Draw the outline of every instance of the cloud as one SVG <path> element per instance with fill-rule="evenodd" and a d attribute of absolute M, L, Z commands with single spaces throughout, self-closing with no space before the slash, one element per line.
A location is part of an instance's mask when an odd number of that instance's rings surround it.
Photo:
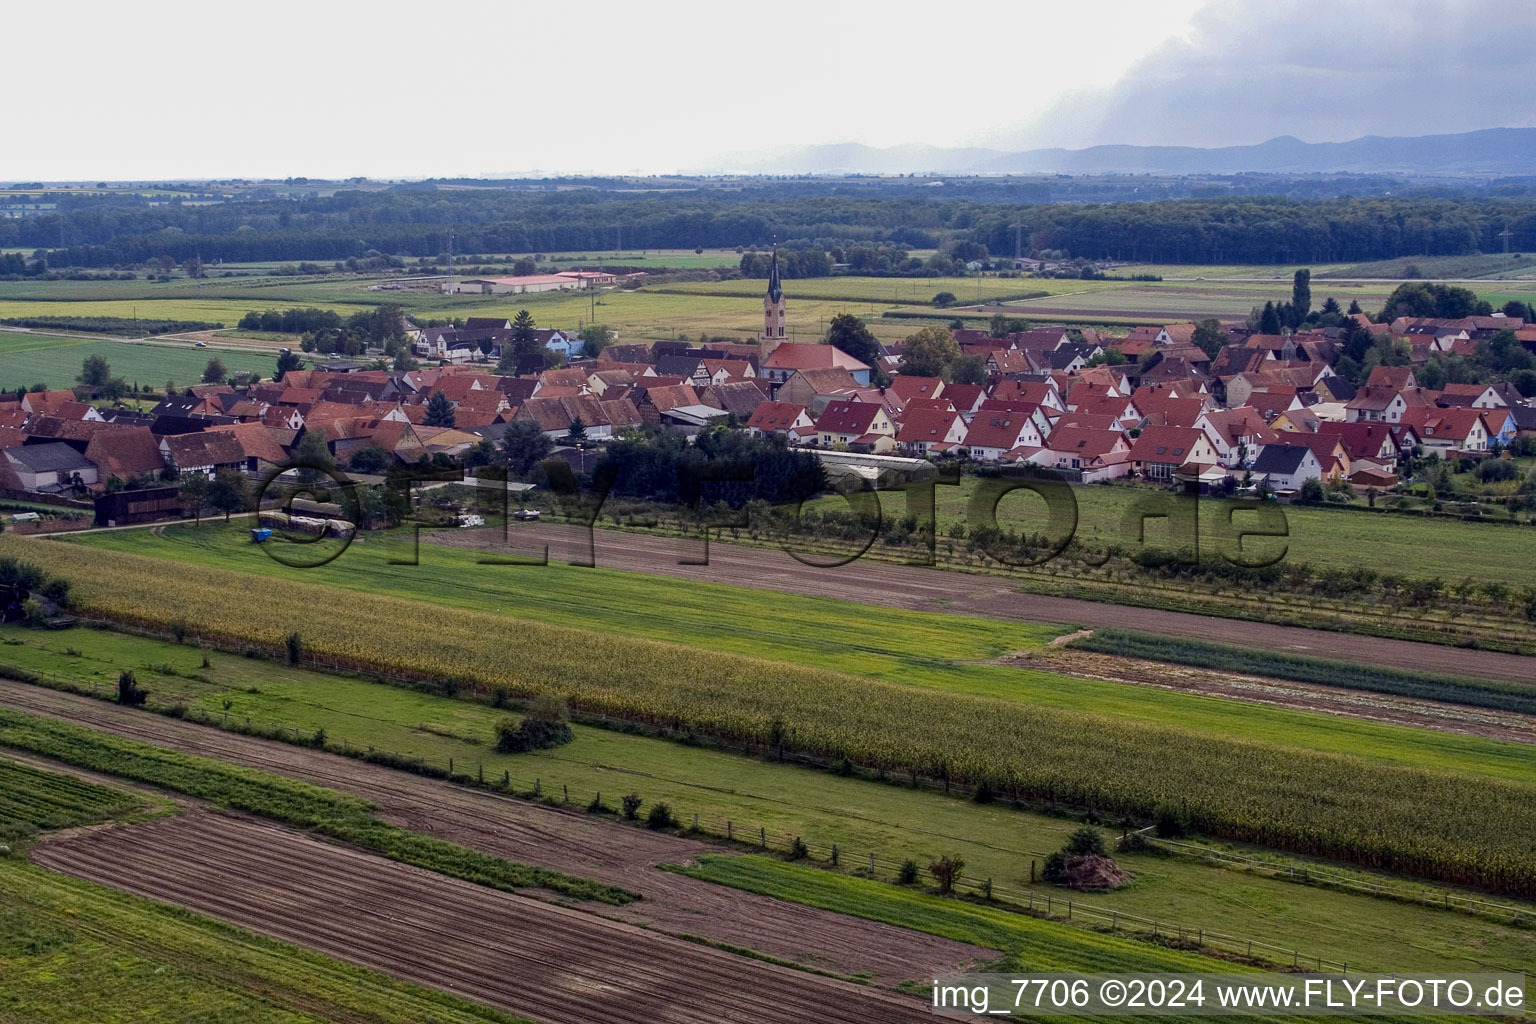
<path fill-rule="evenodd" d="M 1293 135 L 1308 141 L 1343 141 L 1365 135 L 1417 135 L 1466 131 L 1489 127 L 1536 125 L 1531 83 L 1536 80 L 1536 49 L 1528 45 L 1536 26 L 1536 6 L 1528 0 L 1336 0 L 1326 5 L 1288 0 L 1218 0 L 1195 14 L 1188 31 L 1153 48 L 1107 89 L 1080 91 L 1018 129 L 990 135 L 987 143 L 1013 149 L 1055 145 L 1140 144 L 1215 146 L 1255 143 L 1280 135 Z"/>

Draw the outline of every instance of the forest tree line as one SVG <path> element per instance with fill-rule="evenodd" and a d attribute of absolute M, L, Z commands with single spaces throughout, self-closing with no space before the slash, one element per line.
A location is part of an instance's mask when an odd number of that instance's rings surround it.
<path fill-rule="evenodd" d="M 217 261 L 346 260 L 373 251 L 405 257 L 433 257 L 447 251 L 492 253 L 766 246 L 774 240 L 800 240 L 797 247 L 873 244 L 929 249 L 967 240 L 995 255 L 1049 251 L 1073 257 L 1189 263 L 1340 262 L 1501 251 L 1507 238 L 1511 251 L 1536 251 L 1536 199 L 1475 196 L 1388 196 L 1301 200 L 1275 198 L 1199 199 L 1138 203 L 1020 205 L 931 198 L 760 198 L 751 193 L 693 192 L 638 198 L 597 192 L 412 191 L 343 191 L 329 197 L 191 206 L 118 206 L 99 204 L 33 218 L 0 221 L 0 247 L 46 249 L 51 267 L 124 267 L 158 259 Z"/>

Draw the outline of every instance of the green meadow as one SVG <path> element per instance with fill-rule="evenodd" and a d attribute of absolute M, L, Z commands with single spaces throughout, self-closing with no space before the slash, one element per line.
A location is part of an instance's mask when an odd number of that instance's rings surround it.
<path fill-rule="evenodd" d="M 1536 564 L 1536 528 L 1321 507 L 1270 505 L 1270 513 L 1283 513 L 1287 532 L 1283 538 L 1253 536 L 1241 542 L 1244 558 L 1261 559 L 1284 552 L 1284 561 L 1334 568 L 1364 567 L 1379 572 L 1458 583 L 1466 579 L 1501 582 L 1517 589 L 1530 583 L 1530 567 Z M 1142 545 L 1140 515 L 1174 510 L 1177 516 L 1197 516 L 1199 550 L 1204 561 L 1237 551 L 1232 528 L 1258 530 L 1262 524 L 1252 512 L 1228 513 L 1235 503 L 1216 498 L 1192 499 L 1157 490 L 1125 485 L 1088 485 L 1071 487 L 1077 522 L 1075 537 L 1087 547 L 1100 550 L 1114 544 L 1133 552 Z M 1058 536 L 1060 527 L 1052 525 L 1044 499 L 1028 489 L 1005 490 L 1005 480 L 965 476 L 957 486 L 936 486 L 937 527 L 941 545 L 953 525 L 984 525 L 991 511 L 999 528 L 1020 533 Z M 1176 530 L 1165 517 L 1145 519 L 1145 546 L 1165 549 L 1189 546 L 1187 530 Z M 879 495 L 884 515 L 904 514 L 906 500 L 898 493 Z M 805 506 L 822 511 L 846 511 L 850 504 L 841 498 L 827 496 Z"/>
<path fill-rule="evenodd" d="M 98 354 L 108 360 L 113 375 L 147 387 L 164 388 L 168 379 L 183 387 L 197 383 L 210 358 L 217 356 L 231 374 L 243 370 L 270 377 L 275 369 L 274 357 L 268 353 L 195 348 L 191 343 L 131 343 L 97 340 L 80 337 L 0 331 L 0 391 L 42 383 L 59 390 L 73 387 L 85 358 Z"/>

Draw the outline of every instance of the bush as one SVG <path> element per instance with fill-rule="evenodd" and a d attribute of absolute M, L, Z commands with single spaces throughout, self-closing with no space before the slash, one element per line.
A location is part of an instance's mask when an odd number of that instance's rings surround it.
<path fill-rule="evenodd" d="M 500 753 L 520 753 L 538 749 L 549 749 L 570 742 L 574 737 L 568 722 L 568 711 L 563 700 L 551 697 L 541 697 L 534 700 L 520 723 L 508 718 L 497 724 L 496 750 Z"/>
<path fill-rule="evenodd" d="M 1047 856 L 1042 867 L 1042 878 L 1045 882 L 1053 884 L 1064 884 L 1066 879 L 1067 859 L 1063 852 L 1057 851 Z"/>
<path fill-rule="evenodd" d="M 897 880 L 897 884 L 911 885 L 916 883 L 918 876 L 918 866 L 915 860 L 908 859 L 903 862 L 898 871 Z"/>
<path fill-rule="evenodd" d="M 653 829 L 663 829 L 675 827 L 677 823 L 668 804 L 664 802 L 660 802 L 653 805 L 647 815 L 647 825 Z"/>
<path fill-rule="evenodd" d="M 301 637 L 296 631 L 287 635 L 285 642 L 287 660 L 290 665 L 299 665 L 303 656 L 303 646 Z"/>
<path fill-rule="evenodd" d="M 939 892 L 947 894 L 953 892 L 954 886 L 964 866 L 964 861 L 957 857 L 947 855 L 929 864 L 929 870 L 939 887 Z"/>
<path fill-rule="evenodd" d="M 120 673 L 118 681 L 118 690 L 117 703 L 124 706 L 133 707 L 144 706 L 150 692 L 138 686 L 133 671 L 125 670 Z"/>
<path fill-rule="evenodd" d="M 597 792 L 587 806 L 587 812 L 597 814 L 604 814 L 609 812 L 609 808 L 604 805 L 601 798 L 601 793 Z"/>
<path fill-rule="evenodd" d="M 1157 853 L 1162 852 L 1160 847 L 1155 846 L 1140 831 L 1127 833 L 1119 839 L 1116 845 L 1117 852 L 1126 853 Z"/>
<path fill-rule="evenodd" d="M 1105 856 L 1106 850 L 1102 835 L 1098 830 L 1090 827 L 1084 827 L 1075 831 L 1068 840 L 1062 851 L 1068 856 L 1084 856 L 1088 855 Z"/>
<path fill-rule="evenodd" d="M 790 848 L 789 855 L 791 859 L 796 860 L 805 859 L 809 854 L 808 848 L 802 838 L 797 836 L 793 841 Z"/>
<path fill-rule="evenodd" d="M 621 802 L 622 806 L 622 812 L 625 819 L 630 820 L 637 820 L 639 810 L 643 802 L 641 797 L 636 794 L 628 794 L 623 797 Z"/>
<path fill-rule="evenodd" d="M 1513 461 L 1489 458 L 1484 460 L 1477 466 L 1476 475 L 1480 481 L 1485 483 L 1517 480 L 1520 475 L 1519 467 Z"/>

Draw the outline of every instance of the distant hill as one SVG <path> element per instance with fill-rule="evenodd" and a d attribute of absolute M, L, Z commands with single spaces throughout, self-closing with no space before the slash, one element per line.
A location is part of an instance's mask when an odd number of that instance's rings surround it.
<path fill-rule="evenodd" d="M 1536 128 L 1496 128 L 1457 134 L 1394 138 L 1369 136 L 1342 143 L 1307 143 L 1287 135 L 1256 145 L 1211 148 L 1111 145 L 1072 150 L 1058 148 L 1011 152 L 979 148 L 945 148 L 922 145 L 906 145 L 882 149 L 851 143 L 797 148 L 738 158 L 727 171 L 782 174 L 806 173 L 1075 174 L 1132 173 L 1187 174 L 1226 174 L 1246 172 L 1305 173 L 1351 172 L 1463 175 L 1527 175 L 1536 167 Z"/>

